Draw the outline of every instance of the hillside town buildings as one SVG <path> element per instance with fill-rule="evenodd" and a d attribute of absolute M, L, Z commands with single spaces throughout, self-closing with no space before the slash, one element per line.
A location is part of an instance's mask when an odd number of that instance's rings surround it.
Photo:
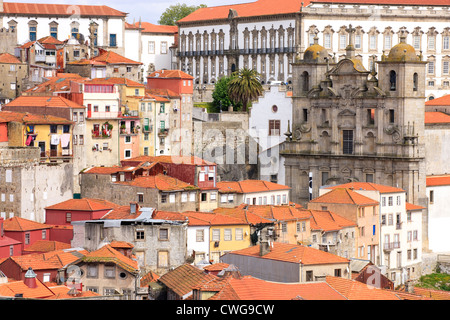
<path fill-rule="evenodd" d="M 248 3 L 200 8 L 177 22 L 177 26 L 161 26 L 142 21 L 127 21 L 127 14 L 105 5 L 67 5 L 0 2 L 0 183 L 0 299 L 95 300 L 396 300 L 450 299 L 446 291 L 420 288 L 421 276 L 436 272 L 448 273 L 448 203 L 447 135 L 449 102 L 447 88 L 448 4 L 438 0 L 424 6 L 400 0 L 386 4 L 384 0 L 340 1 L 259 0 Z M 258 71 L 264 93 L 254 101 L 248 111 L 222 110 L 217 114 L 205 111 L 216 82 L 244 67 Z"/>

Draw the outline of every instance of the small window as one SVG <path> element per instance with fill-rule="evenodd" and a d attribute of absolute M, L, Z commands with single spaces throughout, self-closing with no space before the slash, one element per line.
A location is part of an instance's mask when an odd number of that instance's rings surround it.
<path fill-rule="evenodd" d="M 144 240 L 145 238 L 145 234 L 144 230 L 137 230 L 136 233 L 136 240 Z"/>
<path fill-rule="evenodd" d="M 109 279 L 115 278 L 115 266 L 113 265 L 105 265 L 104 268 L 104 274 L 105 278 L 111 278 Z"/>
<path fill-rule="evenodd" d="M 169 240 L 169 230 L 166 228 L 160 228 L 159 231 L 159 235 L 158 239 L 161 241 L 165 241 Z"/>
<path fill-rule="evenodd" d="M 430 204 L 434 203 L 434 191 L 432 190 L 430 190 L 429 195 L 429 200 Z"/>

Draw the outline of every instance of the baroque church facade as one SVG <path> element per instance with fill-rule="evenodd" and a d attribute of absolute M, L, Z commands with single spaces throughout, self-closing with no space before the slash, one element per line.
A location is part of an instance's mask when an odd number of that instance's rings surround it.
<path fill-rule="evenodd" d="M 287 139 L 281 147 L 280 153 L 285 159 L 286 184 L 292 187 L 291 200 L 304 205 L 309 199 L 319 196 L 319 187 L 327 185 L 334 185 L 356 181 L 372 182 L 404 189 L 407 193 L 407 202 L 425 206 L 427 202 L 425 189 L 426 185 L 424 131 L 425 91 L 427 62 L 406 41 L 406 30 L 400 34 L 400 42 L 378 60 L 374 59 L 371 70 L 367 70 L 356 56 L 354 45 L 350 40 L 346 48 L 346 56 L 337 61 L 330 57 L 329 52 L 315 39 L 315 43 L 304 51 L 303 57 L 299 56 L 293 66 L 293 116 Z M 354 34 L 355 28 L 350 27 L 346 28 L 349 34 Z"/>

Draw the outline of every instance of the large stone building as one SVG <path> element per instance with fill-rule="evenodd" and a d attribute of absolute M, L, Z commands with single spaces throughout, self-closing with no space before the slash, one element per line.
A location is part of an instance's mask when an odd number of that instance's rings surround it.
<path fill-rule="evenodd" d="M 378 61 L 378 75 L 373 67 L 371 71 L 367 71 L 356 56 L 354 46 L 351 40 L 347 48 L 346 57 L 336 63 L 329 59 L 328 51 L 316 42 L 305 51 L 304 57 L 293 65 L 294 76 L 292 134 L 282 146 L 281 153 L 285 158 L 286 184 L 292 187 L 291 201 L 304 204 L 311 197 L 317 197 L 321 186 L 356 181 L 372 182 L 401 188 L 407 192 L 407 202 L 426 206 L 425 179 L 424 116 L 426 64 L 416 53 L 413 47 L 405 42 L 406 34 L 402 34 L 400 42 Z M 427 216 L 424 215 L 424 230 L 426 230 Z M 426 231 L 422 241 L 426 244 Z M 349 33 L 356 31 L 348 28 Z"/>
<path fill-rule="evenodd" d="M 277 1 L 259 0 L 254 2 L 204 8 L 198 10 L 177 22 L 179 29 L 178 56 L 179 68 L 194 76 L 196 85 L 195 95 L 207 101 L 211 96 L 203 93 L 203 90 L 214 89 L 213 84 L 221 77 L 243 67 L 255 69 L 261 74 L 262 82 L 282 81 L 291 88 L 294 76 L 291 64 L 297 55 L 313 44 L 313 40 L 316 34 L 321 44 L 332 54 L 339 58 L 344 57 L 349 35 L 346 28 L 351 20 L 356 30 L 352 35 L 357 56 L 367 66 L 371 61 L 371 56 L 376 54 L 378 58 L 398 42 L 400 30 L 405 27 L 407 31 L 407 42 L 413 45 L 417 54 L 422 54 L 425 60 L 429 61 L 426 77 L 426 98 L 443 96 L 449 89 L 449 54 L 450 50 L 449 3 L 444 0 L 432 0 L 422 4 L 404 0 L 383 1 L 371 0 L 283 0 Z"/>

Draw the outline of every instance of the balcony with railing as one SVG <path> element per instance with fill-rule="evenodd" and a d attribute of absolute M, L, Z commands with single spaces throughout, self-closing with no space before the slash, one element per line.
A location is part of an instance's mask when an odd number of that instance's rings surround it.
<path fill-rule="evenodd" d="M 391 251 L 395 249 L 399 249 L 400 247 L 400 242 L 388 242 L 383 244 L 383 250 L 386 251 Z"/>

